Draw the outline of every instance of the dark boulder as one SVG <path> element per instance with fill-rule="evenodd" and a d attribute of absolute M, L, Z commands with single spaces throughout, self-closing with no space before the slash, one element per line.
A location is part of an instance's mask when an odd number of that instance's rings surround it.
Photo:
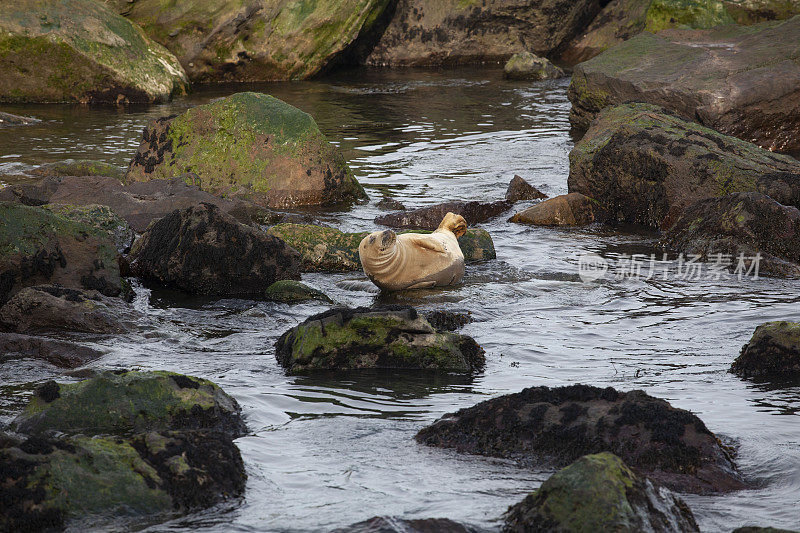
<path fill-rule="evenodd" d="M 300 263 L 298 253 L 281 240 L 258 229 L 243 225 L 211 204 L 202 204 L 196 207 L 175 211 L 154 223 L 134 244 L 129 257 L 131 272 L 147 281 L 179 289 L 191 294 L 205 295 L 262 297 L 271 284 L 284 279 L 300 279 Z"/>
<path fill-rule="evenodd" d="M 655 485 L 646 477 L 634 472 L 619 457 L 607 452 L 584 456 L 552 476 L 521 502 L 511 507 L 505 516 L 504 533 L 613 531 L 623 533 L 636 533 L 644 531 L 655 533 L 669 533 L 700 532 L 692 512 L 682 499 L 667 489 Z"/>
<path fill-rule="evenodd" d="M 425 313 L 425 319 L 430 323 L 432 327 L 438 331 L 455 331 L 472 322 L 472 318 L 469 312 L 464 313 L 437 310 Z"/>
<path fill-rule="evenodd" d="M 619 392 L 611 388 L 602 389 L 581 384 L 558 388 L 532 387 L 515 394 L 505 395 L 450 414 L 420 431 L 416 437 L 418 442 L 432 446 L 454 448 L 460 452 L 519 459 L 527 463 L 567 465 L 583 455 L 608 451 L 617 455 L 630 465 L 658 482 L 676 490 L 690 492 L 730 491 L 745 487 L 728 453 L 700 419 L 688 411 L 672 407 L 667 401 L 651 397 L 642 391 Z"/>
<path fill-rule="evenodd" d="M 540 191 L 531 185 L 519 175 L 515 175 L 510 182 L 505 195 L 506 201 L 513 203 L 520 201 L 534 200 L 547 198 L 546 194 Z"/>
<path fill-rule="evenodd" d="M 800 380 L 800 323 L 783 321 L 765 323 L 757 327 L 751 339 L 743 348 L 741 353 L 731 366 L 731 372 L 745 378 L 764 380 L 768 379 L 791 380 Z"/>
<path fill-rule="evenodd" d="M 373 518 L 342 528 L 337 529 L 330 533 L 480 533 L 478 529 L 446 519 L 406 519 L 391 517 L 373 517 Z"/>
<path fill-rule="evenodd" d="M 470 372 L 482 368 L 485 360 L 484 351 L 471 337 L 444 332 L 438 332 L 410 306 L 381 309 L 358 308 L 354 309 L 338 308 L 313 316 L 283 334 L 276 343 L 276 358 L 290 375 L 315 371 L 339 371 L 365 369 L 396 369 Z"/>
<path fill-rule="evenodd" d="M 62 368 L 74 368 L 82 366 L 93 360 L 100 358 L 105 352 L 72 342 L 44 337 L 34 336 L 5 332 L 0 332 L 0 364 L 10 360 L 29 359 L 40 360 Z"/>
<path fill-rule="evenodd" d="M 402 203 L 395 199 L 390 197 L 384 197 L 375 205 L 380 209 L 385 210 L 398 211 L 402 211 L 406 209 L 406 208 Z"/>
<path fill-rule="evenodd" d="M 598 202 L 582 194 L 574 192 L 548 199 L 513 215 L 509 221 L 517 223 L 542 226 L 582 226 L 604 220 L 605 216 L 603 211 Z"/>
<path fill-rule="evenodd" d="M 488 203 L 484 203 L 476 201 L 466 202 L 447 202 L 427 207 L 379 216 L 374 220 L 378 224 L 398 228 L 424 230 L 432 231 L 436 230 L 446 214 L 450 212 L 464 217 L 468 225 L 478 224 L 499 215 L 511 208 L 512 204 L 506 200 Z"/>

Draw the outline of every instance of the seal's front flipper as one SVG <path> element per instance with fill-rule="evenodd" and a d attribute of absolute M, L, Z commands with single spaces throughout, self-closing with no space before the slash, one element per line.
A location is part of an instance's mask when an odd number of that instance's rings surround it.
<path fill-rule="evenodd" d="M 404 238 L 408 240 L 409 244 L 439 253 L 446 253 L 446 249 L 444 245 L 434 239 L 428 238 L 428 235 L 414 234 L 407 234 Z"/>
<path fill-rule="evenodd" d="M 420 281 L 405 288 L 408 289 L 423 289 L 432 288 L 436 286 L 436 285 L 435 281 Z"/>

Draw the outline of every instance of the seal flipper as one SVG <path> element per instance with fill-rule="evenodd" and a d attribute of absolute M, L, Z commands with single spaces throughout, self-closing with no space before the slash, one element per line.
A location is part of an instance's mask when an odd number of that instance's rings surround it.
<path fill-rule="evenodd" d="M 439 253 L 446 253 L 446 249 L 444 245 L 434 239 L 429 239 L 429 235 L 413 234 L 405 234 L 404 237 L 410 244 Z"/>
<path fill-rule="evenodd" d="M 407 290 L 408 289 L 421 289 L 432 288 L 436 286 L 436 282 L 434 281 L 421 281 L 404 288 Z"/>

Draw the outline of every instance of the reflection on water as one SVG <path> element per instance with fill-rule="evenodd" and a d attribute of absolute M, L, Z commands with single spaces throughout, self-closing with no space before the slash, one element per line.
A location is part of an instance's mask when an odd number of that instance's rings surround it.
<path fill-rule="evenodd" d="M 758 323 L 777 319 L 800 320 L 800 295 L 796 281 L 723 277 L 718 280 L 634 279 L 613 276 L 585 285 L 578 275 L 578 257 L 591 251 L 613 262 L 633 254 L 659 254 L 654 235 L 636 230 L 532 228 L 508 223 L 506 214 L 484 225 L 494 237 L 499 260 L 468 266 L 464 283 L 455 288 L 382 295 L 360 273 L 303 275 L 305 280 L 344 306 L 408 303 L 422 310 L 438 308 L 470 313 L 474 321 L 462 329 L 487 349 L 487 369 L 472 377 L 374 373 L 287 378 L 274 359 L 274 344 L 280 333 L 327 307 L 316 302 L 293 306 L 255 301 L 194 299 L 138 286 L 136 305 L 157 323 L 142 335 L 92 340 L 110 351 L 94 368 L 161 368 L 200 375 L 218 382 L 241 402 L 252 434 L 238 440 L 250 477 L 244 501 L 155 526 L 152 531 L 204 528 L 220 531 L 318 531 L 346 525 L 380 514 L 410 518 L 444 517 L 496 529 L 499 516 L 551 473 L 523 469 L 509 462 L 420 447 L 412 440 L 415 432 L 441 415 L 497 395 L 536 385 L 554 386 L 578 382 L 629 389 L 639 388 L 698 414 L 711 429 L 738 446 L 738 464 L 758 488 L 731 495 L 688 498 L 703 531 L 728 531 L 745 523 L 800 528 L 796 510 L 800 485 L 800 427 L 797 416 L 800 387 L 747 383 L 726 371 Z M 346 213 L 322 212 L 320 218 L 345 230 L 373 230 L 377 200 L 389 193 L 411 208 L 453 199 L 493 200 L 502 198 L 509 180 L 517 173 L 550 195 L 566 192 L 570 140 L 565 80 L 536 83 L 504 82 L 497 70 L 411 71 L 357 72 L 321 81 L 202 89 L 183 101 L 148 108 L 14 107 L 6 110 L 45 119 L 39 126 L 0 130 L 0 172 L 19 172 L 34 164 L 68 158 L 98 158 L 124 167 L 135 149 L 146 121 L 243 89 L 266 91 L 314 115 L 325 134 L 340 146 L 373 200 Z M 14 384 L 51 378 L 58 373 L 27 362 L 0 366 L 0 412 L 6 420 L 30 391 Z M 674 256 L 660 266 L 672 267 Z"/>

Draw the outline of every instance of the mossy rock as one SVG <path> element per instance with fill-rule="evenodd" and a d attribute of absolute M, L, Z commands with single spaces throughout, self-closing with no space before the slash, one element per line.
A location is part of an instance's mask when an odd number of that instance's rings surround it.
<path fill-rule="evenodd" d="M 691 510 L 681 498 L 668 490 L 653 485 L 651 481 L 633 471 L 618 457 L 608 452 L 585 456 L 553 475 L 521 502 L 511 507 L 505 516 L 504 533 L 521 533 L 531 531 L 589 533 L 598 531 L 667 533 L 675 531 L 692 532 L 699 531 Z"/>
<path fill-rule="evenodd" d="M 770 379 L 800 381 L 800 323 L 784 321 L 767 322 L 757 327 L 751 339 L 743 348 L 740 355 L 733 363 L 730 371 L 745 378 L 765 380 Z"/>
<path fill-rule="evenodd" d="M 133 2 L 115 1 L 117 11 L 141 26 L 148 35 L 165 46 L 177 56 L 193 81 L 205 82 L 220 81 L 265 81 L 307 78 L 317 75 L 340 63 L 360 54 L 360 42 L 369 41 L 373 32 L 381 29 L 380 21 L 391 4 L 390 0 L 310 0 L 262 3 L 257 6 L 245 0 L 182 0 L 178 3 L 161 0 L 139 0 Z"/>
<path fill-rule="evenodd" d="M 565 76 L 564 71 L 551 63 L 548 59 L 540 57 L 529 52 L 521 52 L 513 55 L 506 63 L 504 67 L 504 78 L 516 80 L 525 80 L 534 81 L 560 78 Z"/>
<path fill-rule="evenodd" d="M 268 300 L 278 302 L 291 304 L 314 300 L 331 303 L 331 299 L 321 291 L 308 286 L 300 282 L 292 280 L 283 280 L 274 283 L 267 289 L 264 296 Z"/>
<path fill-rule="evenodd" d="M 218 196 L 239 196 L 266 207 L 285 208 L 303 205 L 333 205 L 367 199 L 366 194 L 354 176 L 338 148 L 328 142 L 310 115 L 272 96 L 253 92 L 243 92 L 192 108 L 180 115 L 156 120 L 145 129 L 140 147 L 130 163 L 126 176 L 127 182 L 175 178 L 193 172 L 200 180 L 192 184 Z"/>
<path fill-rule="evenodd" d="M 185 93 L 187 85 L 186 75 L 178 61 L 170 52 L 146 36 L 139 27 L 112 11 L 101 2 L 90 0 L 22 0 L 0 3 L 0 102 L 72 102 L 95 103 L 159 102 L 169 100 L 172 95 Z"/>
<path fill-rule="evenodd" d="M 55 204 L 46 204 L 44 208 L 60 216 L 106 232 L 112 238 L 119 253 L 123 253 L 131 247 L 136 235 L 127 222 L 114 212 L 110 207 L 96 204 L 80 205 L 82 206 Z"/>
<path fill-rule="evenodd" d="M 25 286 L 56 283 L 69 288 L 97 290 L 107 296 L 118 296 L 121 292 L 122 286 L 117 258 L 117 249 L 107 231 L 54 213 L 49 210 L 12 203 L 0 203 L 0 274 L 4 282 L 0 285 L 0 303 L 4 303 L 10 296 Z"/>
<path fill-rule="evenodd" d="M 32 170 L 31 174 L 45 178 L 54 177 L 77 176 L 100 176 L 116 178 L 121 181 L 124 176 L 124 170 L 117 166 L 104 162 L 92 160 L 66 160 L 42 165 Z"/>
<path fill-rule="evenodd" d="M 344 272 L 361 270 L 358 248 L 361 241 L 369 232 L 346 233 L 334 228 L 304 224 L 283 223 L 270 227 L 267 232 L 281 239 L 301 254 L 302 268 L 304 272 Z M 471 263 L 496 259 L 496 253 L 491 235 L 482 228 L 469 229 L 458 241 L 466 262 Z M 416 231 L 420 233 L 431 233 L 426 231 Z"/>
<path fill-rule="evenodd" d="M 93 378 L 72 384 L 50 383 L 47 388 L 40 389 L 23 411 L 12 423 L 14 430 L 29 434 L 37 434 L 53 430 L 71 434 L 124 434 L 157 430 L 198 429 L 209 429 L 222 431 L 234 436 L 243 435 L 244 427 L 238 403 L 215 384 L 207 380 L 168 372 L 130 372 L 104 372 Z"/>
<path fill-rule="evenodd" d="M 283 334 L 276 344 L 276 357 L 289 374 L 300 374 L 323 371 L 340 371 L 370 369 L 392 369 L 471 372 L 483 368 L 484 352 L 471 337 L 445 332 L 438 332 L 411 307 L 382 309 L 335 309 L 312 317 Z"/>

